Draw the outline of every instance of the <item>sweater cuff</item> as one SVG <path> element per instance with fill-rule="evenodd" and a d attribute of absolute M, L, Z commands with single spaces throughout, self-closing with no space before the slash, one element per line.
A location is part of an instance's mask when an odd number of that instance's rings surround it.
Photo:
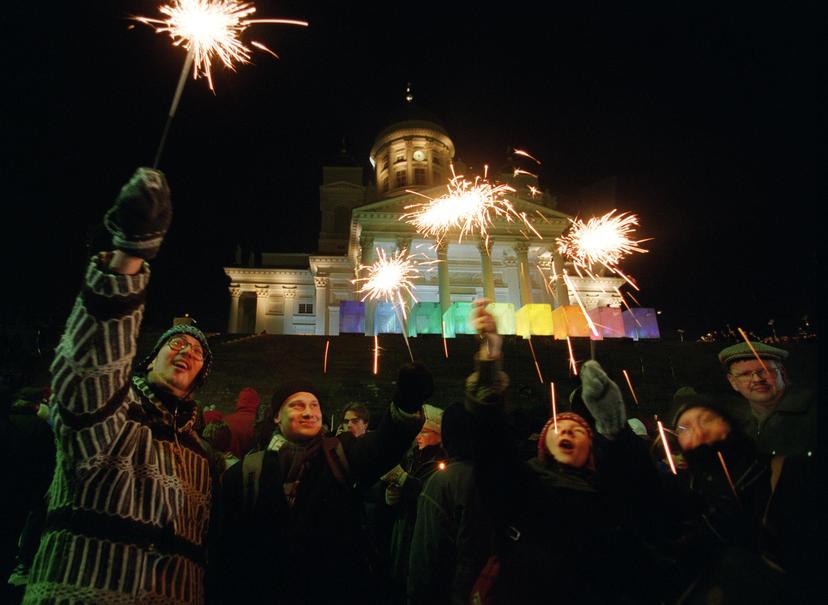
<path fill-rule="evenodd" d="M 148 284 L 150 276 L 150 269 L 148 263 L 144 262 L 142 268 L 138 273 L 130 275 L 118 274 L 110 272 L 107 266 L 111 257 L 111 253 L 101 252 L 90 260 L 86 273 L 85 280 L 88 290 L 95 295 L 108 298 L 115 297 L 125 297 L 134 295 L 144 291 Z"/>

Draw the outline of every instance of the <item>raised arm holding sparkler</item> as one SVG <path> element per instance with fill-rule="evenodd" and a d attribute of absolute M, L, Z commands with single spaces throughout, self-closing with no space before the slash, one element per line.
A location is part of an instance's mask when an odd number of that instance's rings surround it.
<path fill-rule="evenodd" d="M 570 412 L 559 413 L 542 428 L 537 444 L 537 456 L 524 462 L 507 426 L 505 395 L 510 380 L 501 370 L 502 342 L 493 316 L 486 310 L 487 300 L 477 300 L 473 305 L 472 324 L 481 338 L 480 350 L 475 356 L 476 371 L 467 379 L 465 405 L 471 416 L 475 474 L 482 502 L 493 517 L 496 529 L 496 553 L 501 569 L 496 594 L 513 604 L 548 602 L 550 569 L 566 581 L 555 586 L 556 598 L 591 602 L 615 602 L 627 591 L 648 590 L 653 584 L 645 579 L 650 570 L 648 559 L 636 559 L 634 553 L 643 553 L 635 535 L 616 532 L 619 525 L 634 531 L 645 525 L 641 517 L 649 510 L 645 501 L 657 486 L 657 478 L 645 445 L 624 427 L 623 401 L 618 388 L 596 363 L 587 364 L 587 371 L 581 376 L 583 396 L 597 419 L 599 431 L 583 416 Z M 633 600 L 646 600 L 653 595 L 626 593 Z M 602 582 L 594 582 L 595 574 L 600 574 Z"/>

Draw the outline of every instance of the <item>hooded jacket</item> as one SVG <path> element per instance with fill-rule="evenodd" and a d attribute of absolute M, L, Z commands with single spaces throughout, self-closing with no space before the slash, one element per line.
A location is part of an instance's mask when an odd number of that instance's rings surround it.
<path fill-rule="evenodd" d="M 254 426 L 258 408 L 260 404 L 260 398 L 257 392 L 251 387 L 244 387 L 239 393 L 237 400 L 235 411 L 223 418 L 230 428 L 231 436 L 230 451 L 238 458 L 243 457 L 254 445 Z"/>

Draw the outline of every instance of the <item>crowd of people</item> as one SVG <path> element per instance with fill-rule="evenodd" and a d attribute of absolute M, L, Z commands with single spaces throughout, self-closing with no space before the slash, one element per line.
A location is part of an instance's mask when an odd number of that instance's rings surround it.
<path fill-rule="evenodd" d="M 813 603 L 818 514 L 815 501 L 816 392 L 791 387 L 784 369 L 787 351 L 760 342 L 732 345 L 719 353 L 724 377 L 741 399 L 735 406 L 687 387 L 677 392 L 662 434 L 645 419 L 629 417 L 620 389 L 595 360 L 580 367 L 580 385 L 567 405 L 540 428 L 530 459 L 512 431 L 501 337 L 485 300 L 475 301 L 472 321 L 481 341 L 462 401 L 441 407 L 430 371 L 420 361 L 400 367 L 389 408 L 375 420 L 358 401 L 346 407 L 340 427 L 323 426 L 324 398 L 311 378 L 297 378 L 277 385 L 267 404 L 253 388 L 241 389 L 233 414 L 198 407 L 194 395 L 208 377 L 214 359 L 207 338 L 193 323 L 177 323 L 160 337 L 148 356 L 134 364 L 150 262 L 158 251 L 173 214 L 164 174 L 142 167 L 123 188 L 105 220 L 115 250 L 93 257 L 53 361 L 51 389 L 19 393 L 5 419 L 22 452 L 37 446 L 27 467 L 18 469 L 15 565 L 10 581 L 23 603 L 89 603 L 482 604 L 543 603 L 571 600 L 588 603 Z"/>

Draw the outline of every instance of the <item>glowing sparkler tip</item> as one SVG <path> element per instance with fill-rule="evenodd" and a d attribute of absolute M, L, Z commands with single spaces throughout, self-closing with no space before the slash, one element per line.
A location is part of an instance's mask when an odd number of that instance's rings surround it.
<path fill-rule="evenodd" d="M 259 23 L 282 24 L 308 26 L 307 21 L 284 19 L 249 19 L 256 9 L 253 3 L 240 0 L 170 0 L 169 4 L 160 6 L 158 10 L 166 18 L 162 19 L 139 16 L 132 18 L 136 21 L 153 27 L 156 33 L 169 35 L 174 46 L 180 46 L 193 54 L 193 78 L 204 76 L 212 91 L 212 62 L 218 60 L 229 69 L 235 70 L 237 64 L 249 63 L 252 56 L 252 50 L 241 41 L 241 34 L 250 26 Z M 257 42 L 250 42 L 252 46 L 278 57 L 272 50 Z"/>

